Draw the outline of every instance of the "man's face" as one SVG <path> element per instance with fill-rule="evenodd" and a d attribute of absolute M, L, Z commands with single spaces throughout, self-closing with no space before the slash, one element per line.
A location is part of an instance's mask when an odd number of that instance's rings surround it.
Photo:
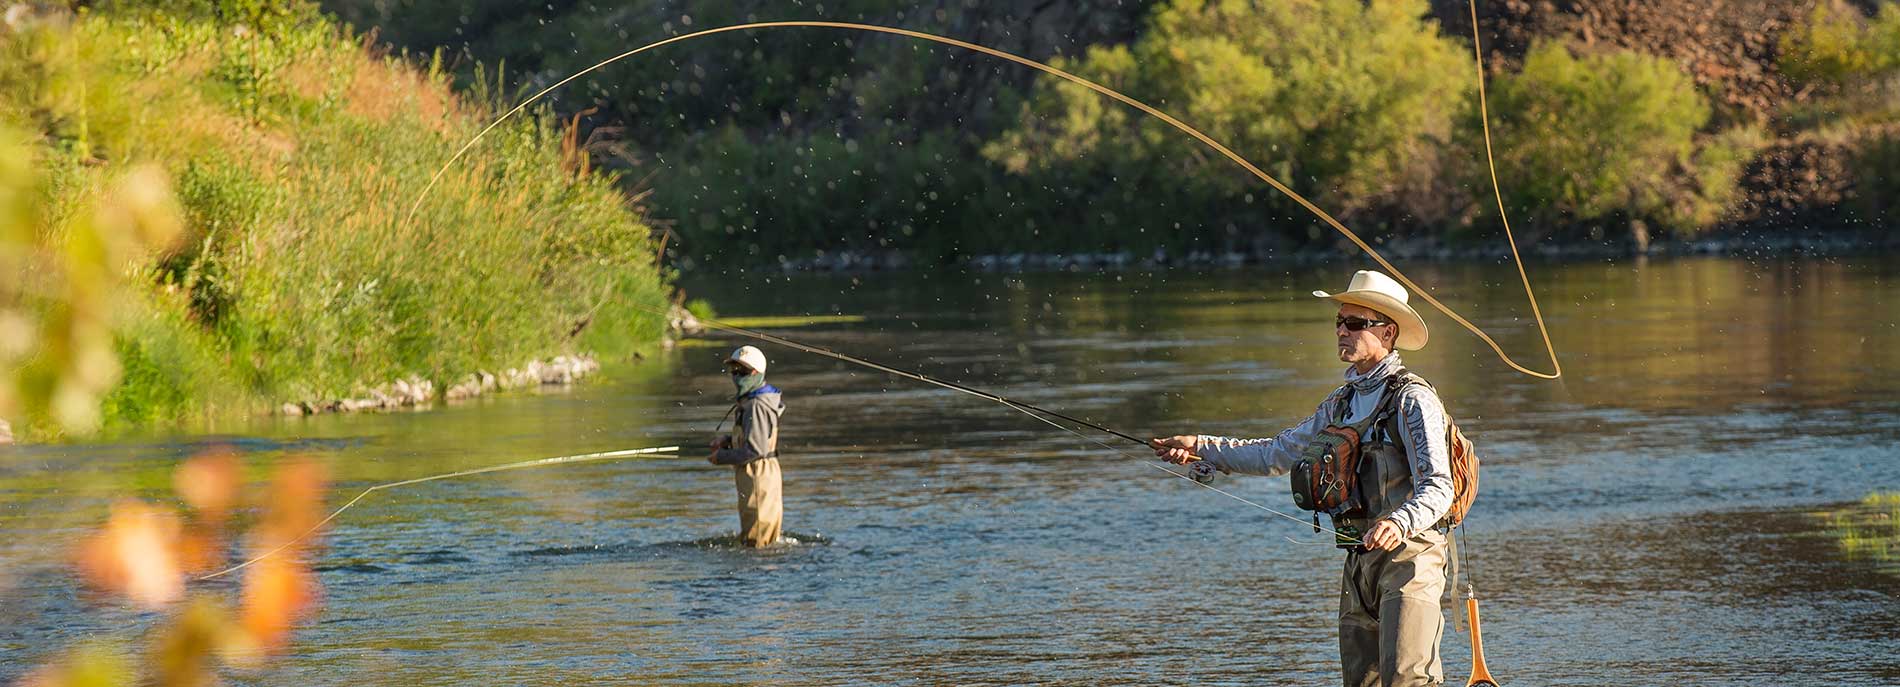
<path fill-rule="evenodd" d="M 1352 304 L 1342 304 L 1339 309 L 1335 328 L 1339 359 L 1350 364 L 1381 360 L 1391 351 L 1387 341 L 1396 338 L 1395 326 L 1385 317 L 1372 309 Z M 1376 326 L 1370 326 L 1354 331 L 1347 325 L 1373 321 L 1388 323 Z"/>

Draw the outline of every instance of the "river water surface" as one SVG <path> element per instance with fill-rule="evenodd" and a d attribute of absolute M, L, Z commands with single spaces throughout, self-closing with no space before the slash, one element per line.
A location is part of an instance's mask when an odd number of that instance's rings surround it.
<path fill-rule="evenodd" d="M 65 568 L 65 551 L 126 493 L 166 499 L 171 466 L 207 445 L 234 444 L 260 464 L 297 452 L 329 461 L 339 503 L 371 484 L 485 465 L 597 450 L 682 443 L 689 456 L 507 472 L 378 492 L 338 520 L 319 559 L 324 609 L 295 635 L 295 652 L 266 673 L 233 675 L 234 682 L 277 685 L 840 684 L 1338 684 L 1333 621 L 1341 556 L 1308 528 L 1232 501 L 1120 454 L 985 401 L 767 345 L 772 381 L 786 392 L 782 440 L 788 529 L 806 543 L 763 552 L 735 549 L 720 538 L 736 528 L 729 470 L 705 465 L 700 449 L 731 395 L 718 359 L 740 340 L 713 336 L 567 391 L 503 396 L 426 413 L 256 420 L 211 436 L 137 436 L 100 444 L 0 450 L 0 683 L 87 637 L 128 633 L 152 618 L 84 600 Z M 1433 343 L 1405 360 L 1434 382 L 1486 461 L 1468 538 L 1492 671 L 1508 685 L 1900 685 L 1900 578 L 1892 563 L 1845 549 L 1823 514 L 1900 483 L 1900 261 L 1700 260 L 1531 266 L 1566 376 L 1556 383 L 1516 374 L 1451 320 L 1427 310 Z M 732 316 L 850 313 L 865 321 L 774 330 L 784 335 L 994 391 L 1134 433 L 1271 434 L 1309 413 L 1343 370 L 1332 356 L 1332 308 L 1302 294 L 1343 288 L 1353 263 L 1325 267 L 1154 274 L 735 275 L 688 285 Z M 1413 276 L 1485 329 L 1528 367 L 1549 369 L 1512 267 L 1500 264 L 1415 268 Z M 1220 477 L 1216 486 L 1292 513 L 1283 478 Z M 1451 683 L 1464 684 L 1469 638 L 1446 627 L 1445 658 Z"/>

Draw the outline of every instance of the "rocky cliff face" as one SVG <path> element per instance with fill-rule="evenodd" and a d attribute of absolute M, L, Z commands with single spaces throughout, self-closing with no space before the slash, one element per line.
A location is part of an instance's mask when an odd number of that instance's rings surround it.
<path fill-rule="evenodd" d="M 1628 49 L 1664 56 L 1677 61 L 1716 102 L 1720 114 L 1730 119 L 1765 121 L 1796 93 L 1776 66 L 1781 35 L 1809 13 L 1815 0 L 1493 0 L 1478 3 L 1478 20 L 1488 56 L 1497 55 L 1492 69 L 1509 69 L 1538 40 L 1567 40 L 1581 49 Z M 1432 11 L 1451 35 L 1469 36 L 1471 22 L 1466 0 L 1432 0 Z"/>

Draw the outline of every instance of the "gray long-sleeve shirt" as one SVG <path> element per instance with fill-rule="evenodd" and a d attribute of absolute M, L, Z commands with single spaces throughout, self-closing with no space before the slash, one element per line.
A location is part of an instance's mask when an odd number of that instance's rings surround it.
<path fill-rule="evenodd" d="M 738 400 L 732 447 L 717 450 L 714 454 L 714 463 L 722 465 L 744 465 L 763 458 L 776 456 L 779 419 L 785 408 L 780 391 L 773 387 L 767 386 L 761 390 Z"/>
<path fill-rule="evenodd" d="M 1389 516 L 1408 538 L 1436 524 L 1446 513 L 1454 498 L 1449 449 L 1446 443 L 1447 421 L 1442 404 L 1435 392 L 1425 385 L 1413 384 L 1401 389 L 1397 407 L 1413 481 L 1413 496 Z M 1271 438 L 1240 439 L 1205 435 L 1200 436 L 1195 454 L 1227 472 L 1273 476 L 1291 471 L 1302 453 L 1324 427 L 1331 423 L 1338 398 L 1337 393 L 1328 396 L 1311 417 Z M 1363 376 L 1350 366 L 1345 373 L 1346 386 L 1340 393 L 1350 393 L 1345 425 L 1362 421 L 1379 406 L 1387 387 L 1388 379 L 1403 367 L 1398 353 L 1393 352 Z"/>

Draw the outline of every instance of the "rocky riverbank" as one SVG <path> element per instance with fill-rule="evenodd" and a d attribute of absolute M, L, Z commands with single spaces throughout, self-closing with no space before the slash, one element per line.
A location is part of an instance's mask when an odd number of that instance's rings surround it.
<path fill-rule="evenodd" d="M 1876 230 L 1755 231 L 1743 229 L 1690 239 L 1658 239 L 1641 246 L 1628 237 L 1637 233 L 1621 227 L 1614 238 L 1590 242 L 1519 243 L 1519 253 L 1526 258 L 1542 260 L 1598 260 L 1643 257 L 1716 256 L 1750 257 L 1788 255 L 1835 256 L 1900 252 L 1900 234 Z M 1282 250 L 1171 253 L 1163 249 L 1144 254 L 1125 252 L 1067 253 L 1020 253 L 975 255 L 955 262 L 951 265 L 982 272 L 1104 271 L 1235 267 L 1260 264 L 1302 264 L 1338 260 L 1343 255 L 1358 255 L 1357 247 L 1342 242 L 1338 245 Z M 1464 262 L 1508 260 L 1512 251 L 1502 240 L 1481 244 L 1417 238 L 1388 241 L 1373 246 L 1383 257 L 1399 261 Z M 879 253 L 832 252 L 804 259 L 781 259 L 777 266 L 785 273 L 819 272 L 852 274 L 902 271 L 918 267 L 907 255 L 891 251 Z M 675 331 L 682 330 L 682 322 L 675 318 Z"/>
<path fill-rule="evenodd" d="M 591 355 L 582 354 L 574 356 L 558 356 L 546 361 L 531 361 L 524 366 L 498 372 L 478 371 L 437 392 L 437 385 L 432 381 L 413 376 L 364 390 L 349 398 L 284 403 L 277 409 L 280 415 L 293 416 L 433 407 L 439 402 L 453 403 L 492 393 L 514 389 L 571 385 L 601 369 L 598 361 Z"/>
<path fill-rule="evenodd" d="M 499 372 L 476 371 L 450 384 L 442 385 L 419 376 L 412 376 L 360 391 L 348 398 L 284 402 L 276 410 L 277 414 L 288 416 L 307 416 L 319 414 L 430 408 L 439 404 L 460 402 L 493 393 L 528 388 L 571 386 L 599 371 L 602 365 L 593 354 L 584 353 L 531 361 L 520 367 L 506 369 Z M 705 328 L 693 314 L 684 307 L 673 305 L 666 319 L 665 332 L 658 343 L 663 348 L 673 348 L 678 337 L 702 332 Z M 0 444 L 8 437 L 0 433 Z M 0 432 L 6 428 L 0 423 Z"/>

